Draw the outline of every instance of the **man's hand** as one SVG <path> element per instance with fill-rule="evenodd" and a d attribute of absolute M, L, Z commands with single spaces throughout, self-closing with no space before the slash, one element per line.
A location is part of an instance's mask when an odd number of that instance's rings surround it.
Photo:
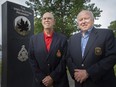
<path fill-rule="evenodd" d="M 46 76 L 42 81 L 43 84 L 47 87 L 49 87 L 53 85 L 53 80 L 50 76 Z"/>
<path fill-rule="evenodd" d="M 81 83 L 85 81 L 88 77 L 88 74 L 86 70 L 78 69 L 73 70 L 76 71 L 74 73 L 74 77 L 76 81 Z"/>

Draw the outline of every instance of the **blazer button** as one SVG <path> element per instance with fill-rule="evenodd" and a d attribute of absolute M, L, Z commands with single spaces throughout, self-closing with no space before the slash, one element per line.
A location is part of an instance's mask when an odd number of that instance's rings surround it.
<path fill-rule="evenodd" d="M 84 64 L 81 64 L 82 67 L 84 67 Z"/>
<path fill-rule="evenodd" d="M 50 66 L 50 64 L 47 65 Z"/>

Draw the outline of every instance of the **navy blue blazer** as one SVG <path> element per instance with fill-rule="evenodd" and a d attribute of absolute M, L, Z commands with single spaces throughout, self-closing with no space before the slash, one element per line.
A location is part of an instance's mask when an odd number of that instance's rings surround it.
<path fill-rule="evenodd" d="M 76 34 L 70 37 L 68 44 L 67 59 L 67 65 L 71 74 L 71 75 L 74 79 L 74 69 L 86 69 L 89 75 L 89 77 L 86 81 L 81 84 L 80 83 L 75 81 L 75 83 L 76 87 L 116 87 L 116 78 L 114 74 L 114 71 L 113 66 L 115 65 L 116 61 L 116 56 L 115 43 L 115 39 L 112 31 L 107 29 L 97 29 L 93 28 L 91 32 L 85 49 L 84 56 L 82 59 L 81 44 L 81 33 Z"/>
<path fill-rule="evenodd" d="M 46 77 L 44 76 L 50 75 L 52 78 L 54 82 L 53 83 L 53 87 L 69 87 L 66 71 L 66 61 L 64 55 L 65 52 L 66 54 L 67 38 L 65 36 L 59 33 L 55 33 L 54 31 L 53 38 L 53 39 L 51 43 L 50 50 L 51 51 L 47 52 L 46 45 L 45 46 L 44 36 L 43 32 L 37 35 L 33 35 L 30 40 L 29 51 L 29 61 L 32 67 L 32 70 L 34 74 L 34 82 L 33 87 L 45 87 L 42 83 L 42 79 Z"/>

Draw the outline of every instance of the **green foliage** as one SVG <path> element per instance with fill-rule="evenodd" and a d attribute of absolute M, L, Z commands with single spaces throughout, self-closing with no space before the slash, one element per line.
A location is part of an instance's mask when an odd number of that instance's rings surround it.
<path fill-rule="evenodd" d="M 114 21 L 112 21 L 108 27 L 109 29 L 113 30 L 113 31 L 115 35 L 116 38 L 116 20 Z"/>
<path fill-rule="evenodd" d="M 116 64 L 114 67 L 115 75 L 116 77 Z"/>
<path fill-rule="evenodd" d="M 43 28 L 41 23 L 41 19 L 37 17 L 35 17 L 34 22 L 34 34 L 36 34 L 42 31 Z"/>
<path fill-rule="evenodd" d="M 83 9 L 88 9 L 92 11 L 94 14 L 96 20 L 98 16 L 99 17 L 100 17 L 100 13 L 102 12 L 101 10 L 94 6 L 96 4 L 87 4 L 91 1 L 89 0 L 30 0 L 25 3 L 29 6 L 30 6 L 30 8 L 34 9 L 35 15 L 35 33 L 39 32 L 43 29 L 39 29 L 43 27 L 41 26 L 40 22 L 41 24 L 41 19 L 40 17 L 46 12 L 53 12 L 56 20 L 56 25 L 54 27 L 55 31 L 64 33 L 66 35 L 69 37 L 71 34 L 72 33 L 79 30 L 77 28 L 76 17 L 80 10 L 81 11 Z"/>

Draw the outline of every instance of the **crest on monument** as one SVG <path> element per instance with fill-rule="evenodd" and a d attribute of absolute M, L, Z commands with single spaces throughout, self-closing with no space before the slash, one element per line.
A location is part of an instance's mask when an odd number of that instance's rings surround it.
<path fill-rule="evenodd" d="M 16 32 L 21 35 L 24 36 L 28 34 L 31 28 L 31 24 L 29 20 L 24 16 L 19 16 L 15 18 L 15 22 L 14 23 L 16 24 L 14 24 Z"/>
<path fill-rule="evenodd" d="M 23 62 L 27 60 L 28 58 L 28 53 L 25 47 L 25 45 L 22 45 L 22 47 L 18 54 L 18 59 Z"/>

